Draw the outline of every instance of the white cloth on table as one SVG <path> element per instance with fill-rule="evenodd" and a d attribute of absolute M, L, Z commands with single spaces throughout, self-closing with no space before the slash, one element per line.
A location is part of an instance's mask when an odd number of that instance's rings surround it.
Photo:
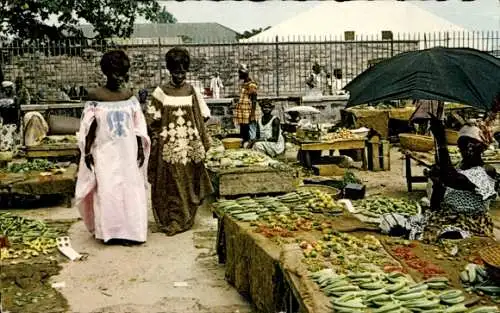
<path fill-rule="evenodd" d="M 47 135 L 49 131 L 49 127 L 43 115 L 39 112 L 29 112 L 24 115 L 23 119 L 24 129 L 24 144 L 27 146 L 33 146 L 39 144 Z"/>
<path fill-rule="evenodd" d="M 121 239 L 146 242 L 148 221 L 147 171 L 150 148 L 150 140 L 148 136 L 145 119 L 139 102 L 134 96 L 128 100 L 112 102 L 89 102 L 85 106 L 78 135 L 78 142 L 81 153 L 81 157 L 76 187 L 75 198 L 76 203 L 87 229 L 98 239 L 106 241 L 113 239 Z M 93 170 L 89 170 L 85 163 L 85 140 L 94 119 L 98 124 L 94 143 L 91 151 L 95 163 Z M 138 149 L 136 137 L 141 137 L 144 151 L 145 161 L 142 167 L 138 168 L 137 157 Z"/>

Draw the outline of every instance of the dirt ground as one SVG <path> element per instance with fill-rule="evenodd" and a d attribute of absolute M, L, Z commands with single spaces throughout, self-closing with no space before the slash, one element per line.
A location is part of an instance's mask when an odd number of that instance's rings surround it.
<path fill-rule="evenodd" d="M 248 313 L 253 312 L 251 305 L 234 290 L 224 279 L 224 266 L 218 264 L 215 253 L 216 223 L 207 207 L 202 207 L 199 212 L 195 225 L 192 230 L 174 237 L 167 237 L 160 233 L 150 232 L 147 244 L 137 247 L 104 246 L 91 238 L 81 220 L 74 223 L 69 232 L 73 247 L 79 252 L 89 254 L 85 261 L 61 263 L 62 269 L 57 275 L 50 278 L 49 283 L 64 283 L 64 287 L 57 289 L 66 300 L 70 308 L 65 312 L 59 307 L 43 312 L 86 313 L 141 313 L 145 312 L 158 313 Z M 403 159 L 397 149 L 393 149 L 391 156 L 391 172 L 369 172 L 355 171 L 357 176 L 366 184 L 368 195 L 382 194 L 407 197 L 418 199 L 425 195 L 425 185 L 415 186 L 415 191 L 409 194 L 406 190 L 406 181 L 404 175 Z M 16 214 L 43 219 L 70 220 L 78 217 L 78 210 L 59 207 L 30 210 L 9 210 Z M 500 229 L 500 204 L 494 203 L 492 212 Z M 151 227 L 154 231 L 152 214 L 150 214 Z M 414 168 L 414 173 L 421 173 L 422 169 Z M 497 229 L 497 239 L 500 239 L 500 230 Z M 289 152 L 291 160 L 296 154 Z M 33 313 L 38 311 L 25 312 Z"/>

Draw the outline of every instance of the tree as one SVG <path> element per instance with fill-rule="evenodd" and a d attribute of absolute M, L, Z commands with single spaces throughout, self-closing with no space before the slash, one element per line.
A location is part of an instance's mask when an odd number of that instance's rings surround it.
<path fill-rule="evenodd" d="M 237 39 L 247 39 L 258 34 L 271 28 L 269 25 L 268 27 L 256 29 L 251 29 L 253 30 L 243 32 L 242 34 L 238 34 L 237 37 Z"/>
<path fill-rule="evenodd" d="M 167 11 L 165 7 L 163 7 L 161 11 L 157 11 L 159 12 L 153 18 L 151 21 L 159 24 L 173 24 L 177 23 L 177 19 L 169 12 Z"/>
<path fill-rule="evenodd" d="M 130 37 L 136 17 L 143 16 L 150 21 L 155 19 L 160 8 L 157 0 L 28 0 L 0 0 L 0 37 L 12 37 L 20 39 L 41 39 L 58 40 L 70 37 L 83 37 L 83 33 L 78 27 L 80 19 L 84 19 L 93 26 L 98 38 L 121 37 Z M 48 25 L 47 20 L 52 16 L 56 16 L 60 26 Z"/>

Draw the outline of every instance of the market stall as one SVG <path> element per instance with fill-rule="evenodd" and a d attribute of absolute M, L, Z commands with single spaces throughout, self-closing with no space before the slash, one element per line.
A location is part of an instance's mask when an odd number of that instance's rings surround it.
<path fill-rule="evenodd" d="M 380 234 L 376 223 L 382 214 L 394 212 L 405 215 L 412 215 L 419 211 L 419 204 L 402 199 L 376 198 L 354 202 L 355 214 L 338 203 L 327 193 L 313 188 L 303 190 L 299 188 L 296 192 L 276 197 L 241 198 L 233 200 L 220 201 L 214 205 L 214 211 L 223 219 L 224 239 L 218 249 L 219 256 L 226 265 L 226 278 L 242 294 L 249 297 L 259 311 L 268 312 L 360 312 L 438 312 L 497 312 L 495 295 L 500 291 L 494 278 L 481 264 L 481 251 L 496 244 L 491 240 L 484 238 L 472 238 L 462 241 L 449 240 L 433 245 L 391 237 Z M 477 282 L 471 285 L 470 278 Z"/>
<path fill-rule="evenodd" d="M 399 107 L 381 104 L 373 106 L 364 105 L 352 107 L 342 110 L 342 119 L 345 124 L 354 128 L 365 127 L 375 130 L 382 138 L 388 138 L 392 135 L 398 135 L 390 129 L 390 121 L 393 120 L 400 121 L 399 124 L 404 124 L 408 126 L 408 122 L 414 113 L 416 108 L 410 101 L 403 101 L 402 105 Z M 444 107 L 444 112 L 445 116 L 471 116 L 471 110 L 477 114 L 477 110 L 475 111 L 468 106 L 456 103 L 446 103 Z"/>
<path fill-rule="evenodd" d="M 71 208 L 71 202 L 73 195 L 76 181 L 77 171 L 77 166 L 68 162 L 64 163 L 55 163 L 42 159 L 36 159 L 31 161 L 19 161 L 11 162 L 7 167 L 0 169 L 0 198 L 6 197 L 19 196 L 35 197 L 57 195 L 65 197 L 67 206 Z"/>
<path fill-rule="evenodd" d="M 435 152 L 433 151 L 424 152 L 414 151 L 410 149 L 403 149 L 402 151 L 405 158 L 405 172 L 408 192 L 412 192 L 414 183 L 427 183 L 428 178 L 424 176 L 414 176 L 412 172 L 412 161 L 418 165 L 428 169 L 432 167 L 435 163 Z M 500 150 L 496 149 L 489 149 L 484 154 L 484 162 L 491 165 L 496 168 L 500 167 Z M 461 158 L 457 146 L 449 146 L 448 149 L 452 163 L 454 165 L 458 164 Z"/>
<path fill-rule="evenodd" d="M 206 165 L 211 175 L 213 184 L 219 197 L 228 197 L 242 195 L 253 195 L 288 192 L 294 190 L 297 184 L 296 182 L 297 174 L 294 169 L 280 161 L 273 159 L 262 153 L 253 150 L 245 149 L 226 149 L 219 143 L 215 142 L 212 149 L 208 151 Z"/>
<path fill-rule="evenodd" d="M 296 136 L 292 137 L 293 142 L 299 147 L 299 159 L 302 165 L 307 168 L 312 168 L 313 165 L 317 158 L 321 157 L 321 151 L 327 151 L 331 153 L 334 151 L 355 150 L 359 151 L 362 156 L 363 169 L 367 170 L 366 143 L 366 139 L 364 135 L 357 135 L 346 129 L 340 129 L 332 133 L 325 133 L 318 130 L 298 129 Z"/>

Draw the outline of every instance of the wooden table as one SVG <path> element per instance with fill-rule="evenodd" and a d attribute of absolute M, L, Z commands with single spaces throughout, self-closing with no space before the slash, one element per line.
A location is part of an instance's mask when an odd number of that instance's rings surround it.
<path fill-rule="evenodd" d="M 224 197 L 250 195 L 281 193 L 292 192 L 298 184 L 296 171 L 288 171 L 277 169 L 270 167 L 254 166 L 252 167 L 246 167 L 230 168 L 217 170 L 210 170 L 210 173 L 216 182 L 219 197 Z"/>
<path fill-rule="evenodd" d="M 411 163 L 413 159 L 418 165 L 423 166 L 429 169 L 434 163 L 432 154 L 428 153 L 422 153 L 406 150 L 402 152 L 405 156 L 405 171 L 406 175 L 407 187 L 408 192 L 413 192 L 413 187 L 412 189 L 414 183 L 427 183 L 428 178 L 424 176 L 412 176 L 412 170 Z"/>
<path fill-rule="evenodd" d="M 0 195 L 4 194 L 9 195 L 42 196 L 47 195 L 63 195 L 65 198 L 67 207 L 71 207 L 71 200 L 73 196 L 76 183 L 77 171 L 77 165 L 72 163 L 69 167 L 65 168 L 65 172 L 61 174 L 55 174 L 48 176 L 41 176 L 40 172 L 12 173 L 0 172 Z"/>
<path fill-rule="evenodd" d="M 67 157 L 76 159 L 80 154 L 80 152 L 77 143 L 59 143 L 57 144 L 42 144 L 34 146 L 29 146 L 25 147 L 26 155 L 27 158 L 54 158 Z"/>
<path fill-rule="evenodd" d="M 413 176 L 412 171 L 412 160 L 418 164 L 416 165 L 422 166 L 426 168 L 430 168 L 435 162 L 435 157 L 433 153 L 429 153 L 417 152 L 408 150 L 404 150 L 403 153 L 405 156 L 405 171 L 406 175 L 407 187 L 408 192 L 412 192 L 414 183 L 428 183 L 428 178 L 424 176 Z M 500 167 L 500 160 L 486 160 L 485 163 L 495 167 L 498 171 Z"/>
<path fill-rule="evenodd" d="M 301 141 L 297 139 L 297 142 L 300 147 L 299 152 L 300 160 L 303 166 L 307 168 L 312 168 L 312 161 L 311 152 L 331 151 L 340 150 L 360 150 L 362 154 L 363 169 L 367 170 L 367 159 L 365 147 L 366 147 L 366 142 L 364 138 L 355 139 L 337 140 L 329 142 L 307 142 Z"/>

